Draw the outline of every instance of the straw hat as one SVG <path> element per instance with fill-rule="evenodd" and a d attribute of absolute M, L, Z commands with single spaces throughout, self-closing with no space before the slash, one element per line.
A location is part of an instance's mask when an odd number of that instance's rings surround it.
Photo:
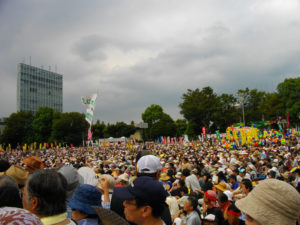
<path fill-rule="evenodd" d="M 17 183 L 20 185 L 25 185 L 25 183 L 28 177 L 29 173 L 25 169 L 21 167 L 16 165 L 13 165 L 4 173 L 8 176 L 10 176 L 16 179 Z"/>
<path fill-rule="evenodd" d="M 236 202 L 236 205 L 240 210 L 254 218 L 258 223 L 266 225 L 292 225 L 296 224 L 296 221 L 300 212 L 300 194 L 296 191 L 294 187 L 287 183 L 279 180 L 273 179 L 268 179 L 260 182 L 248 195 L 248 196 Z"/>
<path fill-rule="evenodd" d="M 224 182 L 220 182 L 219 184 L 213 186 L 215 187 L 219 190 L 221 190 L 223 192 L 227 190 L 227 186 Z"/>
<path fill-rule="evenodd" d="M 33 170 L 37 170 L 45 168 L 44 167 L 44 165 L 40 157 L 34 156 L 30 156 L 32 157 L 27 157 L 23 159 L 23 163 L 28 167 Z"/>

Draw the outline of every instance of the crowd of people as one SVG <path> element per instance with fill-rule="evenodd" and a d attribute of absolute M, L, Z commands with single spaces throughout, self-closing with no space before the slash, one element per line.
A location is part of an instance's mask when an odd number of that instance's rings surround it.
<path fill-rule="evenodd" d="M 283 224 L 300 225 L 300 136 L 296 135 L 286 138 L 285 143 L 273 143 L 267 140 L 262 141 L 259 146 L 236 146 L 232 149 L 226 148 L 224 143 L 216 139 L 204 141 L 170 144 L 166 144 L 150 142 L 140 144 L 136 144 L 129 148 L 125 143 L 112 143 L 104 147 L 102 146 L 70 148 L 62 148 L 28 151 L 19 150 L 0 152 L 0 224 L 7 224 L 15 220 L 32 221 L 32 224 L 75 224 L 84 225 L 105 224 L 105 220 L 117 224 L 164 224 L 168 225 L 225 224 L 235 225 L 242 224 L 278 225 Z"/>

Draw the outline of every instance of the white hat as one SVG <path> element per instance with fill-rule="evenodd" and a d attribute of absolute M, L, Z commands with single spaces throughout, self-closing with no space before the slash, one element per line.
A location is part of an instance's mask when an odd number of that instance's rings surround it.
<path fill-rule="evenodd" d="M 223 192 L 228 198 L 229 201 L 233 201 L 232 198 L 233 195 L 231 191 L 227 190 Z"/>
<path fill-rule="evenodd" d="M 160 170 L 161 170 L 162 166 L 161 167 L 160 159 L 157 157 L 153 155 L 147 155 L 142 157 L 141 157 L 137 163 L 138 172 L 141 173 L 146 173 L 148 174 L 155 173 Z"/>

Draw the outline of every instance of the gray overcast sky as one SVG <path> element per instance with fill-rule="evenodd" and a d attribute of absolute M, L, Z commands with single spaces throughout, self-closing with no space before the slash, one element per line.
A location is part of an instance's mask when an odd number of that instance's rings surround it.
<path fill-rule="evenodd" d="M 202 88 L 209 85 L 218 93 L 234 93 L 239 89 L 248 87 L 271 92 L 275 91 L 276 85 L 286 78 L 300 76 L 300 0 L 211 0 L 207 1 L 201 0 L 186 1 L 178 0 L 85 0 L 0 0 L 0 117 L 7 116 L 16 111 L 16 92 L 17 64 L 24 61 L 29 64 L 29 55 L 34 66 L 54 69 L 57 64 L 58 72 L 64 75 L 63 107 L 64 112 L 77 111 L 83 113 L 85 109 L 79 98 L 99 91 L 99 96 L 96 103 L 95 118 L 105 122 L 130 121 L 140 122 L 142 112 L 151 104 L 158 104 L 175 119 L 181 117 L 178 105 L 181 101 L 181 96 L 189 89 Z"/>

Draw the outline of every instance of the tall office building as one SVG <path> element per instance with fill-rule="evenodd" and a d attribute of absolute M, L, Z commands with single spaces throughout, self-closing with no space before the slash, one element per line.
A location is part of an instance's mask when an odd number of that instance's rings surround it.
<path fill-rule="evenodd" d="M 62 112 L 63 106 L 63 79 L 62 75 L 54 72 L 49 71 L 29 65 L 23 63 L 19 63 L 18 66 L 17 91 L 17 111 L 31 111 L 34 113 L 41 107 L 47 107 L 51 108 L 55 111 Z"/>

